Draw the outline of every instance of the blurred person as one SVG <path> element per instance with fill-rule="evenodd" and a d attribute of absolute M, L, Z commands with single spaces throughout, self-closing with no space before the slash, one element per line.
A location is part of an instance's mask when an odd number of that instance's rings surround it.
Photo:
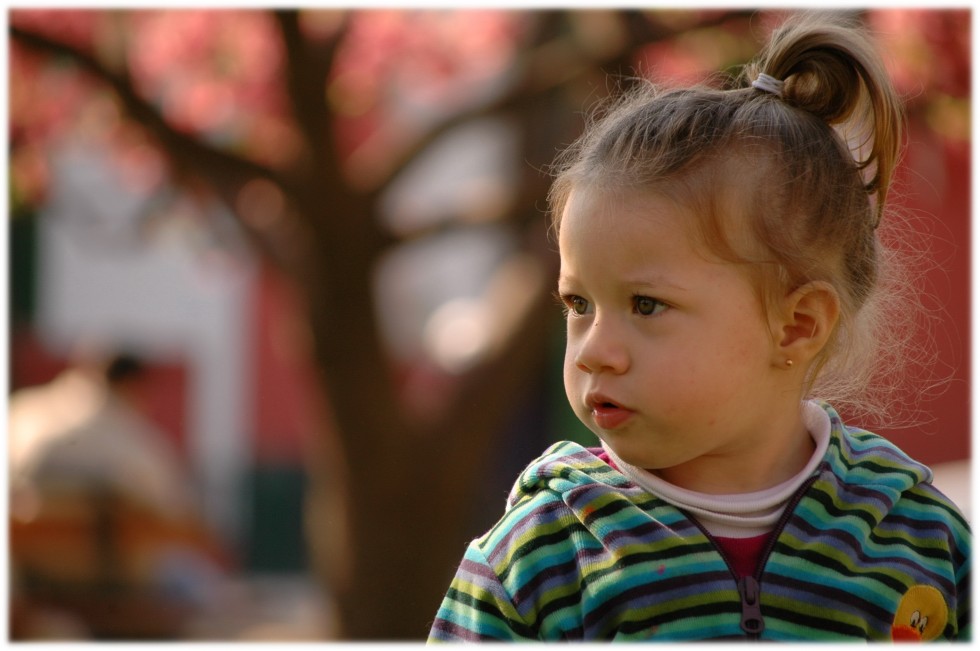
<path fill-rule="evenodd" d="M 845 424 L 831 402 L 872 413 L 876 397 L 865 390 L 882 346 L 895 346 L 895 318 L 918 304 L 881 283 L 890 258 L 877 232 L 901 142 L 901 106 L 869 37 L 850 24 L 799 15 L 786 22 L 733 88 L 637 89 L 594 122 L 563 160 L 551 196 L 561 262 L 559 292 L 567 317 L 565 387 L 574 412 L 600 438 L 601 448 L 558 442 L 524 472 L 515 484 L 500 522 L 469 545 L 430 631 L 431 641 L 520 640 L 970 640 L 971 532 L 957 506 L 931 484 L 932 472 L 880 436 Z M 887 401 L 876 413 L 895 415 Z"/>
<path fill-rule="evenodd" d="M 145 416 L 146 370 L 142 361 L 134 355 L 124 353 L 115 356 L 99 368 L 83 365 L 69 368 L 47 385 L 23 389 L 11 397 L 9 406 L 11 475 L 16 503 L 18 494 L 50 483 L 72 483 L 109 488 L 120 492 L 167 517 L 176 518 L 186 517 L 195 510 L 189 481 L 178 454 L 164 432 Z"/>
<path fill-rule="evenodd" d="M 11 492 L 11 553 L 17 603 L 21 604 L 21 630 L 31 631 L 30 616 L 57 602 L 80 617 L 96 636 L 170 637 L 191 612 L 207 607 L 229 559 L 197 510 L 189 476 L 165 433 L 145 416 L 146 368 L 138 357 L 124 352 L 99 365 L 81 363 L 66 370 L 47 385 L 22 389 L 11 396 L 9 404 L 9 453 Z M 122 594 L 133 609 L 128 618 L 109 618 L 104 599 L 114 600 Z M 71 593 L 88 595 L 82 599 L 66 598 Z M 40 606 L 32 610 L 23 605 L 35 602 Z"/>

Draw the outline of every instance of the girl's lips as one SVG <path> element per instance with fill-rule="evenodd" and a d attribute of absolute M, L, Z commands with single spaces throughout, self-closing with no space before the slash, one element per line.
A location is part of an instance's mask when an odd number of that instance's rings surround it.
<path fill-rule="evenodd" d="M 592 416 L 597 426 L 606 430 L 613 430 L 625 424 L 632 416 L 633 412 L 625 408 L 609 406 L 596 406 L 592 412 Z"/>
<path fill-rule="evenodd" d="M 589 399 L 588 403 L 591 408 L 591 414 L 596 425 L 602 429 L 609 430 L 615 429 L 625 424 L 633 415 L 633 411 L 617 404 L 600 396 L 597 396 Z"/>

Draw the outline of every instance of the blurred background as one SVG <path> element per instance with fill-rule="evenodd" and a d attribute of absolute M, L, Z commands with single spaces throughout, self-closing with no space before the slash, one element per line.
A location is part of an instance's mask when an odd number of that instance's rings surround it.
<path fill-rule="evenodd" d="M 549 163 L 580 131 L 588 108 L 636 75 L 667 85 L 691 84 L 716 71 L 736 72 L 757 50 L 784 12 L 737 10 L 105 10 L 9 10 L 9 573 L 9 635 L 14 639 L 252 640 L 423 639 L 467 542 L 495 522 L 518 471 L 554 440 L 594 441 L 567 408 L 562 385 L 563 322 L 551 296 L 558 262 L 545 215 Z M 969 402 L 970 10 L 893 9 L 853 12 L 875 32 L 909 114 L 908 143 L 896 192 L 902 218 L 884 227 L 886 236 L 918 251 L 928 316 L 920 341 L 926 359 L 910 376 L 904 401 L 915 408 L 913 421 L 874 427 L 937 471 L 937 483 L 969 511 Z"/>

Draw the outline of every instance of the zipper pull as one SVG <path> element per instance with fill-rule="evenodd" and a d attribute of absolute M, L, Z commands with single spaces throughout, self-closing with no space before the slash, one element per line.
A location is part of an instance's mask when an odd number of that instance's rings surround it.
<path fill-rule="evenodd" d="M 741 600 L 742 612 L 741 627 L 744 632 L 750 635 L 758 636 L 764 631 L 765 625 L 761 610 L 760 599 L 760 585 L 753 576 L 746 576 L 739 579 L 737 586 Z"/>

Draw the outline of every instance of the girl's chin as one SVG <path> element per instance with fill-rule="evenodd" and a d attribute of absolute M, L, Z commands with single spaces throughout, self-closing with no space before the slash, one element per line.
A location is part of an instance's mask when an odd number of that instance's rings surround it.
<path fill-rule="evenodd" d="M 617 440 L 617 436 L 611 436 L 605 432 L 599 437 L 607 448 L 611 450 L 619 459 L 632 466 L 643 469 L 655 474 L 664 467 L 662 455 L 658 455 L 649 450 L 638 449 L 621 440 Z"/>

